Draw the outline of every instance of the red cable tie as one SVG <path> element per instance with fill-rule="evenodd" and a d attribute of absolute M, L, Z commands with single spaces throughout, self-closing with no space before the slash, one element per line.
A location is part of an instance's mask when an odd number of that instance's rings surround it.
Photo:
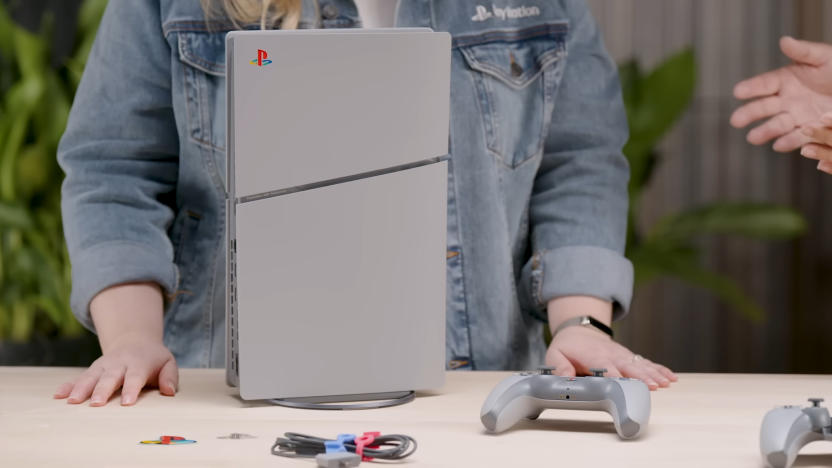
<path fill-rule="evenodd" d="M 363 454 L 365 446 L 368 448 L 378 448 L 378 445 L 371 445 L 376 440 L 374 439 L 382 434 L 379 432 L 364 432 L 363 434 L 355 439 L 355 443 L 356 447 L 355 453 L 360 456 L 362 461 L 370 461 L 374 458 L 365 456 Z"/>

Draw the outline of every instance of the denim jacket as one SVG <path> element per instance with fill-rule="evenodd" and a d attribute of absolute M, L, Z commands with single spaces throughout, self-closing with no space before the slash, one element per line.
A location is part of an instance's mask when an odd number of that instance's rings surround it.
<path fill-rule="evenodd" d="M 615 64 L 610 59 L 586 4 L 580 0 L 399 0 L 396 12 L 397 27 L 428 27 L 452 34 L 452 57 L 447 272 L 447 368 L 522 369 L 541 364 L 545 353 L 542 330 L 547 301 L 560 296 L 587 295 L 613 302 L 616 319 L 625 313 L 632 295 L 632 265 L 623 255 L 626 233 L 628 165 L 620 150 L 629 136 Z M 64 224 L 73 270 L 72 310 L 92 330 L 88 303 L 101 290 L 123 282 L 156 281 L 167 294 L 164 341 L 183 367 L 221 366 L 224 362 L 224 201 L 226 197 L 225 33 L 232 28 L 226 21 L 206 22 L 198 0 L 110 0 L 57 155 L 66 175 L 63 187 Z M 353 0 L 304 0 L 300 28 L 339 28 L 362 26 Z"/>

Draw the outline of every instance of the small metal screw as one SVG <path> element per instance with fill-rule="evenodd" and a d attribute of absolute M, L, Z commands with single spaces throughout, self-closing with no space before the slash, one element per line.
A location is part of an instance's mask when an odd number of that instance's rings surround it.
<path fill-rule="evenodd" d="M 810 398 L 807 400 L 813 404 L 813 407 L 819 407 L 820 405 L 824 400 L 823 398 Z"/>
<path fill-rule="evenodd" d="M 240 433 L 231 433 L 231 434 L 223 436 L 218 437 L 218 439 L 231 439 L 236 440 L 243 439 L 247 439 L 256 438 L 253 436 L 248 434 Z"/>

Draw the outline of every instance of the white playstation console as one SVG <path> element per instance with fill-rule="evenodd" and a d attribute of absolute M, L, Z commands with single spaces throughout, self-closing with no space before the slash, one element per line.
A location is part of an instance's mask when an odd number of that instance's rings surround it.
<path fill-rule="evenodd" d="M 227 379 L 245 399 L 277 399 L 296 402 L 352 401 L 388 397 L 410 391 L 440 387 L 444 382 L 447 171 L 449 117 L 450 35 L 423 29 L 392 29 L 388 30 L 284 31 L 231 32 L 227 41 L 228 179 L 227 222 L 227 324 L 228 332 Z"/>

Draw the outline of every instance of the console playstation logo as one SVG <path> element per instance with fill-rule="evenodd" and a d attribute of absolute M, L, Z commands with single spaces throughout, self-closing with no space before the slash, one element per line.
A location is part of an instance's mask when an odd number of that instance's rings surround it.
<path fill-rule="evenodd" d="M 251 60 L 250 64 L 262 67 L 274 63 L 268 59 L 268 54 L 265 50 L 259 49 L 257 53 L 257 59 Z"/>

